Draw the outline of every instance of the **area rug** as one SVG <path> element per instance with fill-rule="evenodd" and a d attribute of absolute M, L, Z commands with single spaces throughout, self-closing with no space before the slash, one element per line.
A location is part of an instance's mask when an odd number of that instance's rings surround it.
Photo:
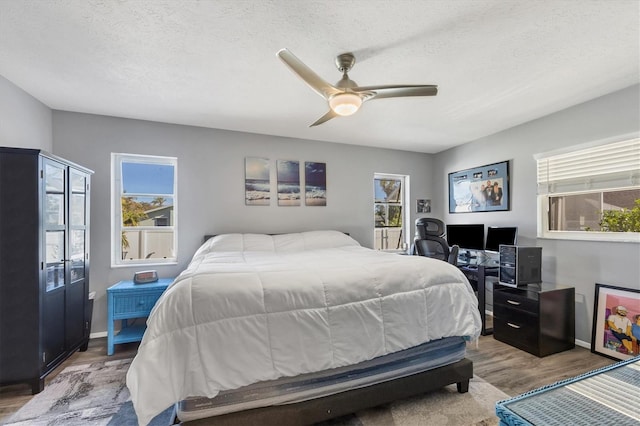
<path fill-rule="evenodd" d="M 124 426 L 137 426 L 137 420 L 129 396 L 129 392 L 125 383 L 127 371 L 132 359 L 109 361 L 75 365 L 66 368 L 45 386 L 45 390 L 36 395 L 15 414 L 0 424 L 15 426 Z M 172 412 L 169 410 L 153 420 L 152 426 L 165 426 L 171 423 Z M 120 411 L 129 411 L 124 416 L 120 416 Z"/>
<path fill-rule="evenodd" d="M 495 413 L 495 403 L 503 398 L 506 394 L 475 375 L 470 382 L 469 392 L 462 394 L 458 393 L 455 385 L 450 385 L 438 390 L 414 397 L 398 401 L 321 423 L 322 426 L 496 426 L 500 423 Z"/>
<path fill-rule="evenodd" d="M 54 380 L 45 387 L 44 391 L 34 397 L 17 412 L 1 424 L 9 426 L 134 426 L 138 424 L 125 382 L 126 373 L 132 360 L 126 359 L 70 366 L 57 375 Z M 475 426 L 498 425 L 498 420 L 495 414 L 495 402 L 510 397 L 477 376 L 471 380 L 468 394 L 459 394 L 454 384 L 436 391 L 324 422 L 322 426 L 419 426 L 471 425 Z M 152 426 L 166 426 L 171 424 L 173 411 L 169 409 L 153 419 Z"/>

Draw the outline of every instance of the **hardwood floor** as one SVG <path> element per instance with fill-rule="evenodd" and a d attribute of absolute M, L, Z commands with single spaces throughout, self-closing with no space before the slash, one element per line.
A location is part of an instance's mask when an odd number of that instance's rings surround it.
<path fill-rule="evenodd" d="M 533 389 L 584 373 L 602 367 L 612 364 L 616 361 L 593 353 L 589 350 L 581 347 L 540 358 L 496 340 L 490 335 L 488 336 L 481 336 L 477 350 L 474 343 L 469 344 L 467 348 L 467 357 L 474 362 L 474 374 L 511 396 L 515 396 Z"/>
<path fill-rule="evenodd" d="M 467 357 L 474 362 L 474 373 L 510 396 L 514 396 L 533 389 L 598 368 L 614 363 L 615 361 L 592 353 L 588 350 L 581 347 L 542 358 L 537 357 L 498 341 L 491 336 L 481 336 L 478 345 L 470 343 L 467 349 Z M 106 354 L 107 338 L 91 339 L 87 352 L 77 352 L 46 378 L 46 385 L 61 371 L 69 365 L 84 364 L 100 361 L 130 358 L 136 355 L 137 343 L 117 345 L 115 354 L 109 358 Z M 30 387 L 25 385 L 0 386 L 0 424 L 5 420 L 31 399 Z"/>

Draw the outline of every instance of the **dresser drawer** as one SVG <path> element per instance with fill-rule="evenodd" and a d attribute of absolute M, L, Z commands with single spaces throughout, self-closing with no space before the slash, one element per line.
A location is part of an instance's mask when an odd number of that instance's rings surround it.
<path fill-rule="evenodd" d="M 124 318 L 131 318 L 135 316 L 143 317 L 148 316 L 155 304 L 162 294 L 162 291 L 144 291 L 146 292 L 122 294 L 122 295 L 115 294 L 113 298 L 113 319 Z"/>
<path fill-rule="evenodd" d="M 537 351 L 539 331 L 539 316 L 516 309 L 505 309 L 498 306 L 494 306 L 494 336 L 496 339 L 533 353 Z"/>
<path fill-rule="evenodd" d="M 502 305 L 506 307 L 515 308 L 527 312 L 534 313 L 538 313 L 539 300 L 528 292 L 524 291 L 509 289 L 501 289 L 494 292 L 494 305 Z"/>

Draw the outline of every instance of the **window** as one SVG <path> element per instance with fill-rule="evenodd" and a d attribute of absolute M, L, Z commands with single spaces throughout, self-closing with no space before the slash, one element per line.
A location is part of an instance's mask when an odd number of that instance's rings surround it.
<path fill-rule="evenodd" d="M 640 139 L 636 138 L 577 150 L 566 153 L 551 155 L 542 155 L 537 158 L 538 176 L 538 200 L 539 208 L 538 237 L 552 238 L 640 242 Z"/>
<path fill-rule="evenodd" d="M 374 174 L 374 247 L 378 250 L 406 250 L 407 245 L 405 241 L 406 229 L 405 223 L 408 222 L 405 218 L 406 213 L 404 208 L 405 202 L 405 194 L 408 181 L 408 176 L 396 175 Z"/>
<path fill-rule="evenodd" d="M 112 162 L 112 266 L 146 265 L 174 263 L 177 261 L 177 228 L 176 224 L 177 200 L 177 158 L 113 153 Z"/>

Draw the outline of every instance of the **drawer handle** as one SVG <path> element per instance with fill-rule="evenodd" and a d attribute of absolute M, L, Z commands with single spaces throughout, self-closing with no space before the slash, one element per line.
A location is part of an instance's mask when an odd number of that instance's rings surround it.
<path fill-rule="evenodd" d="M 511 327 L 516 329 L 520 329 L 522 327 L 515 324 L 508 322 L 507 321 L 507 325 Z"/>
<path fill-rule="evenodd" d="M 144 305 L 145 303 L 142 299 L 140 302 L 139 300 L 139 305 Z"/>
<path fill-rule="evenodd" d="M 507 303 L 514 305 L 516 305 L 516 306 L 521 304 L 520 302 L 509 300 L 507 300 Z"/>

